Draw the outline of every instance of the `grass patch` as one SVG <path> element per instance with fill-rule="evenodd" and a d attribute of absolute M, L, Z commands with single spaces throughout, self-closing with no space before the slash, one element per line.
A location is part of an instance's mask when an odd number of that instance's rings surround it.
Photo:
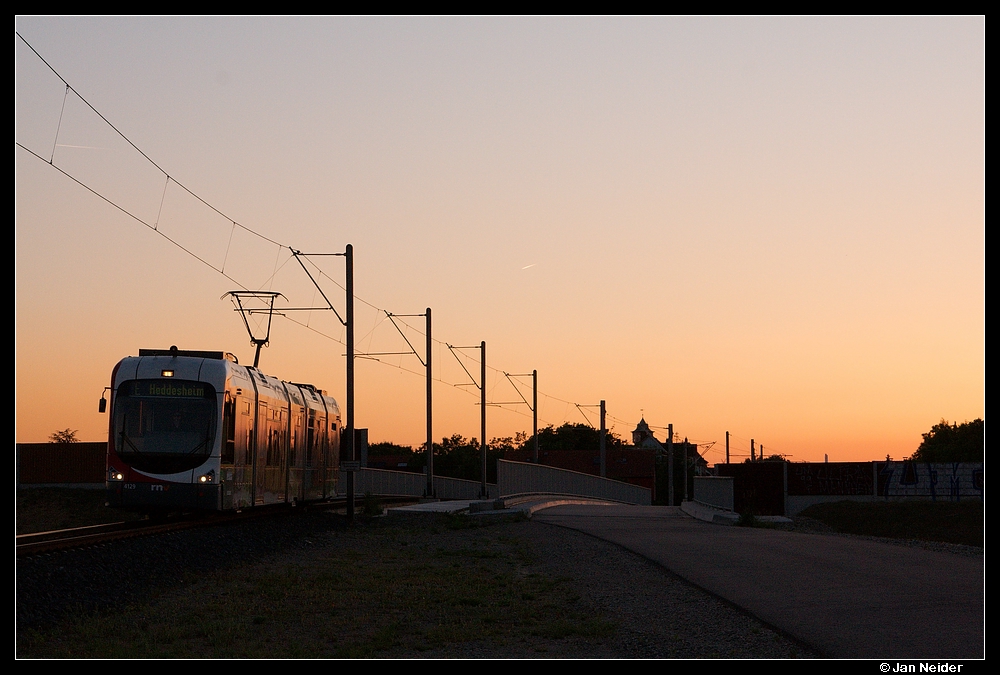
<path fill-rule="evenodd" d="M 366 492 L 364 496 L 361 516 L 370 518 L 384 515 L 384 509 L 379 498 L 370 492 Z"/>
<path fill-rule="evenodd" d="M 983 502 L 970 500 L 963 502 L 936 502 L 924 501 L 870 502 L 849 501 L 815 504 L 802 511 L 800 515 L 819 520 L 838 532 L 881 537 L 961 544 L 980 547 L 984 545 Z"/>
<path fill-rule="evenodd" d="M 79 617 L 50 629 L 18 635 L 17 656 L 31 658 L 354 658 L 422 656 L 466 643 L 519 644 L 527 640 L 585 638 L 589 641 L 616 633 L 617 626 L 580 600 L 571 579 L 533 573 L 527 544 L 514 536 L 503 536 L 503 521 L 455 530 L 449 518 L 420 517 L 369 520 L 346 530 L 332 531 L 312 550 L 204 576 L 186 588 L 169 590 L 147 602 L 96 616 Z"/>
<path fill-rule="evenodd" d="M 105 506 L 106 492 L 102 489 L 58 488 L 23 488 L 17 490 L 16 511 L 16 534 L 24 534 L 140 519 L 138 514 L 109 508 Z"/>

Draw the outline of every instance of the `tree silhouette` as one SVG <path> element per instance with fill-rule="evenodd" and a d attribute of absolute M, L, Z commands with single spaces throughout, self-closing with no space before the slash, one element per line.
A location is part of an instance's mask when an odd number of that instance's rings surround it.
<path fill-rule="evenodd" d="M 49 435 L 49 443 L 76 443 L 80 441 L 77 437 L 78 430 L 74 430 L 67 428 L 63 430 L 58 430 Z"/>
<path fill-rule="evenodd" d="M 550 425 L 538 431 L 539 444 L 540 452 L 565 450 L 598 453 L 600 445 L 600 430 L 585 424 L 578 424 L 566 423 L 556 429 Z M 606 437 L 606 449 L 624 447 L 624 442 L 615 434 L 608 431 Z M 525 438 L 521 448 L 533 448 L 534 436 Z"/>
<path fill-rule="evenodd" d="M 984 441 L 985 437 L 984 420 L 978 418 L 970 422 L 949 424 L 944 418 L 928 432 L 923 434 L 923 441 L 911 458 L 916 461 L 933 462 L 982 462 L 984 458 Z"/>
<path fill-rule="evenodd" d="M 414 451 L 412 447 L 389 442 L 378 442 L 380 443 L 369 444 L 368 452 L 369 456 L 392 456 L 409 457 L 413 455 Z"/>

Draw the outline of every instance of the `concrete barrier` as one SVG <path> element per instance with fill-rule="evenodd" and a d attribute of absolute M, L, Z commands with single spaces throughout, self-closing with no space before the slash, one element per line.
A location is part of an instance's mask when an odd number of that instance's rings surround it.
<path fill-rule="evenodd" d="M 733 511 L 734 505 L 734 478 L 729 476 L 722 477 L 716 476 L 694 476 L 694 501 L 710 507 L 727 511 Z"/>

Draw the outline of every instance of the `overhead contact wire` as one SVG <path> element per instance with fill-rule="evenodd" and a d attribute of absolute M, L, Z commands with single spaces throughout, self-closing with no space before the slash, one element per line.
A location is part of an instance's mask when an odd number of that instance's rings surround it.
<path fill-rule="evenodd" d="M 16 145 L 35 157 L 56 169 L 65 176 L 131 218 L 157 233 L 169 242 L 200 262 L 218 273 L 244 290 L 250 290 L 224 271 L 232 241 L 233 233 L 237 227 L 258 238 L 278 247 L 274 271 L 266 281 L 272 285 L 277 272 L 285 266 L 278 267 L 281 247 L 294 251 L 292 247 L 281 243 L 235 220 L 172 176 L 140 148 L 66 80 L 19 32 L 15 31 L 16 35 L 35 55 L 65 86 L 64 96 L 51 157 L 48 161 L 16 140 Z M 156 223 L 150 224 L 54 164 L 54 152 L 57 145 L 66 100 L 70 90 L 96 115 L 131 147 L 166 178 Z M 216 214 L 232 224 L 230 237 L 222 267 L 217 267 L 159 230 L 158 223 L 167 187 L 172 182 Z M 325 334 L 285 315 L 287 320 L 342 344 L 341 340 Z M 343 285 L 320 268 L 314 261 L 310 260 L 315 268 L 341 290 L 345 290 Z M 541 396 L 580 408 L 580 404 L 539 391 Z M 356 295 L 356 300 L 379 312 L 387 311 Z M 487 368 L 497 374 L 504 374 L 503 370 L 487 364 Z M 433 337 L 432 342 L 451 348 L 447 342 Z M 438 380 L 442 383 L 461 389 L 461 385 Z M 405 324 L 422 336 L 421 329 Z M 399 366 L 395 366 L 401 370 L 420 375 Z M 466 357 L 475 363 L 480 362 L 471 357 Z M 465 365 L 459 360 L 464 370 Z M 495 382 L 491 391 L 497 386 Z M 386 362 L 377 359 L 381 364 Z M 584 417 L 590 425 L 590 420 Z"/>

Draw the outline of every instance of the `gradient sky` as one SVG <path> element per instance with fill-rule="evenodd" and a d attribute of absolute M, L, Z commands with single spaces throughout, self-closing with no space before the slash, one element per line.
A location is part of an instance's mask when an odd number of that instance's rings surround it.
<path fill-rule="evenodd" d="M 82 18 L 16 17 L 16 30 L 62 77 L 162 169 L 224 215 L 213 212 L 140 157 L 15 37 L 15 141 L 15 145 L 16 442 L 44 441 L 55 429 L 76 428 L 82 440 L 106 440 L 108 419 L 96 407 L 115 362 L 147 346 L 226 350 L 251 364 L 254 354 L 241 321 L 221 295 L 239 285 L 281 291 L 295 307 L 320 302 L 289 252 L 232 224 L 305 252 L 337 252 L 354 244 L 358 351 L 402 351 L 407 345 L 377 309 L 412 314 L 434 309 L 435 435 L 479 436 L 478 395 L 447 346 L 488 344 L 488 398 L 495 403 L 520 400 L 502 373 L 539 372 L 541 424 L 597 421 L 596 408 L 576 408 L 607 400 L 610 428 L 626 437 L 640 417 L 710 447 L 708 461 L 722 461 L 726 430 L 735 455 L 748 453 L 750 439 L 794 460 L 864 460 L 908 456 L 934 423 L 985 417 L 985 18 Z M 375 440 L 418 445 L 424 438 L 424 380 L 416 357 L 399 355 L 357 362 L 357 422 Z M 343 330 L 328 311 L 276 319 L 260 368 L 283 379 L 312 382 L 344 401 Z M 507 436 L 532 427 L 526 406 L 489 407 L 488 436 Z M 342 312 L 343 258 L 317 258 L 324 288 Z M 57 167 L 155 228 L 162 236 L 68 178 Z M 408 337 L 423 351 L 422 319 L 408 319 Z"/>

